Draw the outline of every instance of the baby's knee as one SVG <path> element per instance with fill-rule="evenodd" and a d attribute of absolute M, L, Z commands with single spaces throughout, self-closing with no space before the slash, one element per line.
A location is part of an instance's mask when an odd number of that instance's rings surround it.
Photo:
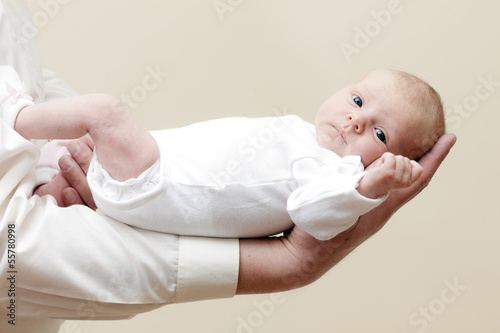
<path fill-rule="evenodd" d="M 126 116 L 129 112 L 128 107 L 117 97 L 113 95 L 107 94 L 96 94 L 94 98 L 96 99 L 96 104 L 99 105 L 99 111 L 101 119 L 104 118 L 113 120 L 117 120 L 122 117 Z"/>
<path fill-rule="evenodd" d="M 94 94 L 89 97 L 93 100 L 88 105 L 95 110 L 89 110 L 92 115 L 90 122 L 88 125 L 88 131 L 93 139 L 102 135 L 108 135 L 114 132 L 118 128 L 126 127 L 132 115 L 128 108 L 120 99 L 115 96 L 107 94 Z"/>
<path fill-rule="evenodd" d="M 108 94 L 95 94 L 93 98 L 96 100 L 91 104 L 97 105 L 96 116 L 96 121 L 103 125 L 103 124 L 116 126 L 126 120 L 130 112 L 128 108 L 120 99 L 115 96 Z"/>

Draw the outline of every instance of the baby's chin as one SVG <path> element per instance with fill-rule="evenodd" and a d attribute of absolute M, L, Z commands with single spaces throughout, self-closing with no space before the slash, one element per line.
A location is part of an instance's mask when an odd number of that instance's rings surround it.
<path fill-rule="evenodd" d="M 318 143 L 320 147 L 328 150 L 333 152 L 342 157 L 341 154 L 342 153 L 339 148 L 338 145 L 336 145 L 333 139 L 326 137 L 327 138 L 322 138 L 318 137 Z"/>
<path fill-rule="evenodd" d="M 317 140 L 318 140 L 318 144 L 320 147 L 331 151 L 342 157 L 346 156 L 345 155 L 345 143 L 341 137 L 340 136 L 336 137 L 333 137 L 327 134 L 323 133 L 324 134 L 318 133 Z"/>

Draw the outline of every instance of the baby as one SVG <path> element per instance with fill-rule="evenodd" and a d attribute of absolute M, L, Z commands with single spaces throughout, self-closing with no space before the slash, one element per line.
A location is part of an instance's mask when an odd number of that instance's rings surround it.
<path fill-rule="evenodd" d="M 276 234 L 296 225 L 320 240 L 330 239 L 355 224 L 358 217 L 378 206 L 391 191 L 409 187 L 419 179 L 422 170 L 416 160 L 426 152 L 445 131 L 443 108 L 438 93 L 426 83 L 410 74 L 393 70 L 379 70 L 337 92 L 319 108 L 314 126 L 295 116 L 260 118 L 227 118 L 193 124 L 183 128 L 149 132 L 141 126 L 124 104 L 115 97 L 103 94 L 85 95 L 34 105 L 23 92 L 21 81 L 12 67 L 0 66 L 0 116 L 26 139 L 70 139 L 89 134 L 95 143 L 94 156 L 87 175 L 88 182 L 98 208 L 105 214 L 128 224 L 147 229 L 183 235 L 220 237 L 258 237 Z"/>

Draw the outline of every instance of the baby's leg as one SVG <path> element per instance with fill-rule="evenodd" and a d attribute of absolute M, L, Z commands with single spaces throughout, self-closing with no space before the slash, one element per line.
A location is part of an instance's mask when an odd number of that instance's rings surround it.
<path fill-rule="evenodd" d="M 94 141 L 98 160 L 105 170 L 116 180 L 123 181 L 131 178 L 135 178 L 155 163 L 159 157 L 159 149 L 157 143 L 147 130 L 143 127 L 126 106 L 116 97 L 103 94 L 92 94 L 51 101 L 27 107 L 20 111 L 15 124 L 15 130 L 27 139 L 75 139 L 83 136 L 88 133 Z"/>
<path fill-rule="evenodd" d="M 125 104 L 115 97 L 112 97 L 104 103 L 104 109 L 103 116 L 92 123 L 88 130 L 88 132 L 95 143 L 97 156 L 100 163 L 107 172 L 116 180 L 123 181 L 131 178 L 135 178 L 154 164 L 159 158 L 159 149 L 155 140 L 139 121 L 131 112 Z"/>

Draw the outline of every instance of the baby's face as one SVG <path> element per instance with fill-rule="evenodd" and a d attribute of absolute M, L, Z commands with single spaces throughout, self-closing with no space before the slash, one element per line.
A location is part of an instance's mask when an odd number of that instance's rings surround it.
<path fill-rule="evenodd" d="M 402 154 L 409 142 L 406 138 L 415 138 L 417 134 L 411 125 L 415 113 L 402 90 L 398 89 L 397 80 L 389 71 L 376 71 L 360 81 L 344 88 L 328 99 L 320 108 L 316 116 L 315 125 L 320 146 L 336 153 L 341 156 L 354 155 L 359 155 L 365 168 L 385 152 L 391 152 L 397 155 Z"/>

